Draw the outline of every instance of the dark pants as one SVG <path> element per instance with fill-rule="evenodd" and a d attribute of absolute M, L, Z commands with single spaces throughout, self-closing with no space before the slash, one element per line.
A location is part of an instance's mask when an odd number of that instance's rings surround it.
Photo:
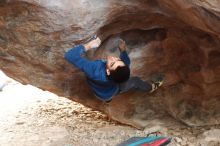
<path fill-rule="evenodd" d="M 143 81 L 138 77 L 130 77 L 129 80 L 124 83 L 120 84 L 119 87 L 120 92 L 118 93 L 122 93 L 126 92 L 131 89 L 140 89 L 140 90 L 148 92 L 152 90 L 152 85 L 147 82 Z"/>
<path fill-rule="evenodd" d="M 119 92 L 115 95 L 129 91 L 131 89 L 138 89 L 143 91 L 150 92 L 152 89 L 152 85 L 150 83 L 143 81 L 138 77 L 130 77 L 129 80 L 124 83 L 120 84 L 119 87 Z M 112 99 L 108 101 L 104 101 L 107 103 L 108 103 L 112 101 Z"/>

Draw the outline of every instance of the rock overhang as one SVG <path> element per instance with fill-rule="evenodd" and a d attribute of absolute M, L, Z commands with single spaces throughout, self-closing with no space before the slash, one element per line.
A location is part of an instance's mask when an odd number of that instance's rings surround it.
<path fill-rule="evenodd" d="M 1 69 L 7 74 L 13 78 L 25 84 L 30 84 L 82 103 L 93 108 L 103 111 L 116 120 L 139 128 L 145 126 L 146 121 L 155 118 L 160 118 L 168 113 L 177 119 L 191 126 L 199 126 L 213 124 L 219 124 L 219 108 L 220 84 L 219 71 L 220 62 L 219 33 L 220 29 L 219 16 L 220 6 L 213 4 L 216 2 L 199 2 L 178 1 L 174 0 L 168 1 L 122 1 L 122 2 L 114 0 L 106 1 L 95 0 L 91 1 L 62 1 L 58 0 L 54 1 L 47 0 L 35 1 L 15 0 L 0 3 L 1 8 L 0 13 L 0 51 Z M 147 94 L 140 91 L 133 90 L 115 97 L 113 101 L 108 105 L 104 104 L 95 98 L 86 83 L 84 75 L 64 60 L 63 55 L 66 49 L 84 42 L 94 34 L 98 34 L 103 41 L 102 45 L 96 52 L 94 58 L 100 58 L 110 53 L 117 53 L 117 38 L 123 38 L 128 43 L 128 51 L 132 61 L 132 75 L 136 75 L 148 81 L 155 74 L 160 73 L 164 74 L 166 79 L 163 87 L 154 94 Z"/>

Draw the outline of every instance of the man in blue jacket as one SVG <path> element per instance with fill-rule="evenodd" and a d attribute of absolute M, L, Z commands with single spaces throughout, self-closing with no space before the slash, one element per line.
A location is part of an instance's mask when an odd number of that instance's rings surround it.
<path fill-rule="evenodd" d="M 96 37 L 98 38 L 94 39 L 83 45 L 79 45 L 71 49 L 65 53 L 65 59 L 83 72 L 84 72 L 87 78 L 88 83 L 95 94 L 98 98 L 106 102 L 111 101 L 114 96 L 120 93 L 125 92 L 132 88 L 136 88 L 140 89 L 144 91 L 151 92 L 155 91 L 158 87 L 162 85 L 162 81 L 155 82 L 151 84 L 147 82 L 142 81 L 139 77 L 130 77 L 130 59 L 126 51 L 126 45 L 124 41 L 120 39 L 119 47 L 120 53 L 120 57 L 108 56 L 106 60 L 99 60 L 91 61 L 86 58 L 82 56 L 89 50 L 100 47 L 101 42 L 100 38 Z"/>

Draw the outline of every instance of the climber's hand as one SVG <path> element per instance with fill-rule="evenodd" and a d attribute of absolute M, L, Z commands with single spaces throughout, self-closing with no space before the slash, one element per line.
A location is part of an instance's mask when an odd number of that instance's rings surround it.
<path fill-rule="evenodd" d="M 119 48 L 120 52 L 126 51 L 126 44 L 124 40 L 120 39 L 119 42 Z"/>
<path fill-rule="evenodd" d="M 101 42 L 100 38 L 98 36 L 97 38 L 92 40 L 86 44 L 84 45 L 85 49 L 85 51 L 87 51 L 94 48 L 98 48 L 100 46 Z"/>

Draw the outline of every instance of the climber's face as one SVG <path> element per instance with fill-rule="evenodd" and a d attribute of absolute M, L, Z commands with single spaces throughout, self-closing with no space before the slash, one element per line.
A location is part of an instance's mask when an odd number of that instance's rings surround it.
<path fill-rule="evenodd" d="M 109 72 L 116 69 L 118 66 L 125 66 L 124 62 L 118 57 L 110 56 L 108 56 L 107 59 L 107 65 L 106 68 L 108 76 L 110 73 L 108 75 L 108 71 Z"/>

